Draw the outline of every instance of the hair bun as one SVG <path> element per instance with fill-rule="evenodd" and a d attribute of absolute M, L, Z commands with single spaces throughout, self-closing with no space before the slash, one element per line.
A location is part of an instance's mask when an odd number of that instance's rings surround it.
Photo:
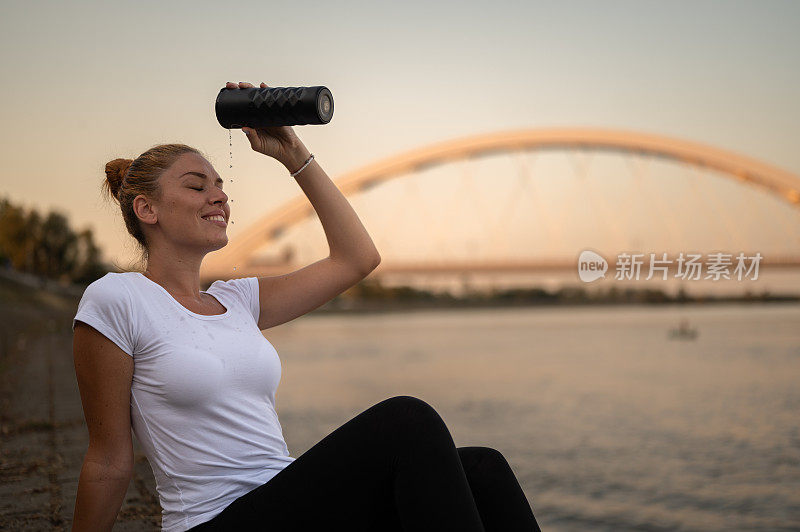
<path fill-rule="evenodd" d="M 114 198 L 118 198 L 119 193 L 125 174 L 133 162 L 132 159 L 117 158 L 107 163 L 105 167 L 106 181 L 108 189 Z"/>

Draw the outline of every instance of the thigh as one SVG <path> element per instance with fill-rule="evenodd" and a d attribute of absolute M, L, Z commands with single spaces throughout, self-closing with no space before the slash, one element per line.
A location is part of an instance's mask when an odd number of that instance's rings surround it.
<path fill-rule="evenodd" d="M 513 471 L 501 452 L 491 447 L 459 447 L 458 452 L 486 532 L 502 531 L 506 532 L 539 530 L 530 505 Z"/>
<path fill-rule="evenodd" d="M 362 412 L 332 432 L 296 459 L 269 481 L 242 496 L 199 530 L 219 530 L 236 529 L 281 531 L 322 529 L 373 530 L 377 523 L 385 522 L 387 512 L 393 511 L 392 478 L 394 471 L 393 449 L 397 448 L 398 432 L 393 429 L 394 405 L 400 404 L 389 399 L 381 402 Z"/>
<path fill-rule="evenodd" d="M 483 524 L 487 532 L 514 530 L 539 530 L 532 515 L 528 515 L 527 504 L 515 477 L 503 455 L 495 449 L 489 447 L 473 446 L 457 447 L 458 453 Z M 401 522 L 395 506 L 388 500 L 376 517 L 376 525 L 372 530 L 386 532 L 402 532 Z M 518 508 L 509 508 L 516 503 Z"/>
<path fill-rule="evenodd" d="M 501 484 L 508 481 L 510 469 L 501 454 L 493 448 L 485 447 L 470 446 L 457 448 L 458 455 L 466 475 L 473 496 L 485 528 L 489 532 L 503 528 L 488 528 L 487 521 L 493 526 L 494 514 L 498 509 L 502 510 L 506 508 L 489 508 L 498 502 L 491 494 L 502 488 Z M 378 514 L 374 530 L 385 532 L 401 532 L 402 528 L 396 507 L 389 501 Z"/>

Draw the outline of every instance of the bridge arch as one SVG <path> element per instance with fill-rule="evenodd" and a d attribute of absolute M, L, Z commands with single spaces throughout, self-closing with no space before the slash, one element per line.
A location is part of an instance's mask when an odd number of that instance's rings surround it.
<path fill-rule="evenodd" d="M 598 149 L 660 157 L 718 171 L 725 177 L 759 187 L 796 207 L 800 207 L 800 177 L 790 172 L 749 157 L 701 143 L 641 132 L 603 129 L 571 128 L 549 128 L 507 131 L 450 140 L 392 156 L 347 173 L 334 181 L 344 196 L 352 195 L 381 183 L 423 169 L 460 160 L 493 154 L 534 149 Z M 226 247 L 208 256 L 203 263 L 203 278 L 231 277 L 232 265 L 245 264 L 254 251 L 274 240 L 288 228 L 303 221 L 314 214 L 313 208 L 304 194 L 300 194 L 257 221 L 228 243 Z"/>

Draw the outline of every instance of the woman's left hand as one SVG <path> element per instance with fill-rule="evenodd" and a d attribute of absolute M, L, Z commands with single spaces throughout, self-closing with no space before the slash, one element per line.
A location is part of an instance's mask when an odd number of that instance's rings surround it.
<path fill-rule="evenodd" d="M 257 128 L 241 127 L 247 137 L 254 151 L 270 156 L 283 163 L 291 159 L 292 152 L 302 146 L 302 143 L 293 130 L 291 126 L 272 126 L 274 127 Z M 236 83 L 230 82 L 226 82 L 226 88 L 231 89 L 241 89 L 254 87 L 251 83 L 243 82 Z M 268 85 L 262 82 L 259 88 L 268 88 Z"/>

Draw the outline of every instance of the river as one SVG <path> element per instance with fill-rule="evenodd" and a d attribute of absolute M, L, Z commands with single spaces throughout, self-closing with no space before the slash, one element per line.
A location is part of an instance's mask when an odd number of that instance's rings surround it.
<path fill-rule="evenodd" d="M 308 315 L 264 332 L 282 357 L 283 373 L 277 396 L 277 407 L 291 455 L 297 457 L 338 426 L 369 406 L 393 395 L 413 395 L 431 403 L 445 420 L 457 446 L 482 445 L 499 449 L 511 464 L 544 530 L 800 530 L 800 305 L 794 304 L 733 305 L 540 307 L 505 309 L 473 309 L 361 315 Z M 695 340 L 669 339 L 668 331 L 684 318 L 700 333 Z"/>

